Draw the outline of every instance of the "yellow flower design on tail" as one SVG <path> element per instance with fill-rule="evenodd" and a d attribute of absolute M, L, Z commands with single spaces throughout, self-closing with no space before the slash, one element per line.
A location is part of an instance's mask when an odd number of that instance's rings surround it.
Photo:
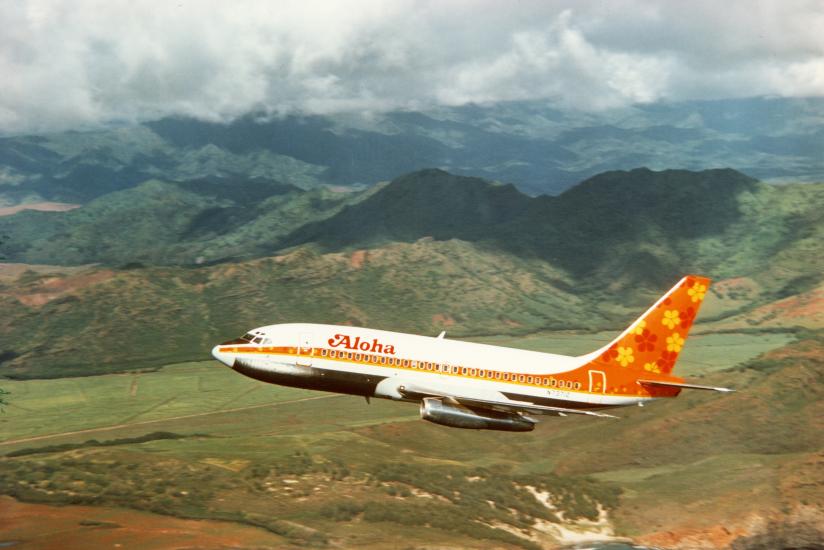
<path fill-rule="evenodd" d="M 667 347 L 667 351 L 676 353 L 680 352 L 684 344 L 685 339 L 681 337 L 678 333 L 673 333 L 672 335 L 666 338 Z"/>
<path fill-rule="evenodd" d="M 664 312 L 662 320 L 662 324 L 666 326 L 671 330 L 681 323 L 680 315 L 678 310 L 668 310 Z"/>
<path fill-rule="evenodd" d="M 688 290 L 688 294 L 693 302 L 697 302 L 703 300 L 705 296 L 707 290 L 707 286 L 698 282 L 697 282 Z"/>
<path fill-rule="evenodd" d="M 630 347 L 620 347 L 620 345 L 617 349 L 618 353 L 617 361 L 621 364 L 622 367 L 625 367 L 629 364 L 633 363 L 635 359 L 633 356 L 633 349 Z"/>

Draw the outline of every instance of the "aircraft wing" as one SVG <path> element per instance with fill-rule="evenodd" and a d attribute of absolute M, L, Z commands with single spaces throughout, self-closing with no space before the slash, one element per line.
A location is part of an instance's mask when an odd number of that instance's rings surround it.
<path fill-rule="evenodd" d="M 398 392 L 405 397 L 411 399 L 421 399 L 430 397 L 439 398 L 448 403 L 456 405 L 461 405 L 472 408 L 480 408 L 504 412 L 544 415 L 564 416 L 573 414 L 608 418 L 618 418 L 613 415 L 591 411 L 569 408 L 545 406 L 526 402 L 512 401 L 504 402 L 456 395 L 436 390 L 406 385 L 398 387 Z"/>

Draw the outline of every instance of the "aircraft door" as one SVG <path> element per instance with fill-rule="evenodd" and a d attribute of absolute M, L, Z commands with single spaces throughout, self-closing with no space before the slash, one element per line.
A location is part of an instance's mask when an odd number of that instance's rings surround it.
<path fill-rule="evenodd" d="M 313 337 L 311 333 L 301 333 L 299 339 L 297 351 L 296 364 L 300 366 L 312 366 L 312 347 Z"/>
<path fill-rule="evenodd" d="M 602 402 L 602 397 L 606 392 L 607 383 L 604 371 L 590 370 L 588 371 L 589 377 L 589 392 L 593 394 L 601 394 L 596 396 L 597 402 Z"/>

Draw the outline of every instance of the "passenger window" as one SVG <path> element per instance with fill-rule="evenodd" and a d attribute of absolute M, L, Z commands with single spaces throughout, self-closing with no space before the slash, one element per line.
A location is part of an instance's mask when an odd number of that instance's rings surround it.
<path fill-rule="evenodd" d="M 575 382 L 575 388 L 576 390 L 580 390 L 581 386 L 581 383 L 579 382 Z"/>
<path fill-rule="evenodd" d="M 386 362 L 386 358 L 385 357 L 381 357 L 380 359 L 380 363 L 383 364 L 387 363 Z"/>
<path fill-rule="evenodd" d="M 527 378 L 527 382 L 530 384 L 534 383 L 533 382 L 533 378 L 534 377 L 530 376 Z"/>
<path fill-rule="evenodd" d="M 519 381 L 522 382 L 526 381 L 525 380 L 525 375 L 520 375 L 519 377 Z"/>
<path fill-rule="evenodd" d="M 500 371 L 496 371 L 495 374 L 495 378 L 499 380 L 501 379 L 501 373 Z"/>
<path fill-rule="evenodd" d="M 321 349 L 321 356 L 327 356 L 327 350 L 325 349 Z"/>
<path fill-rule="evenodd" d="M 504 373 L 503 376 L 505 381 L 509 381 L 510 377 L 510 374 L 508 373 Z"/>
<path fill-rule="evenodd" d="M 476 376 L 477 372 L 477 369 L 470 369 L 470 376 Z"/>

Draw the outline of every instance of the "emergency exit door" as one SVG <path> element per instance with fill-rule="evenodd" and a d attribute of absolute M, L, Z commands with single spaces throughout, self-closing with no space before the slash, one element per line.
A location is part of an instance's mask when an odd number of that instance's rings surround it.
<path fill-rule="evenodd" d="M 312 346 L 313 338 L 311 333 L 301 333 L 298 344 L 297 353 L 296 364 L 300 366 L 312 366 L 312 355 L 313 351 Z"/>

